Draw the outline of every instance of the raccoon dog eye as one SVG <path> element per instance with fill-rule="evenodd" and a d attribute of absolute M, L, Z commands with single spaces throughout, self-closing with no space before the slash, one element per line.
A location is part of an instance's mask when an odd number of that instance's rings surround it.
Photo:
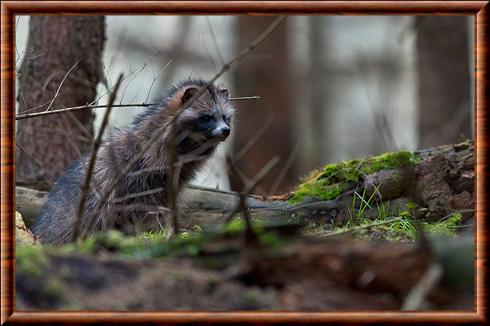
<path fill-rule="evenodd" d="M 229 97 L 229 93 L 227 89 L 220 89 L 218 92 L 223 96 L 227 98 Z"/>
<path fill-rule="evenodd" d="M 213 116 L 209 115 L 205 115 L 200 117 L 199 116 L 198 120 L 203 123 L 207 123 L 212 121 L 213 120 Z"/>

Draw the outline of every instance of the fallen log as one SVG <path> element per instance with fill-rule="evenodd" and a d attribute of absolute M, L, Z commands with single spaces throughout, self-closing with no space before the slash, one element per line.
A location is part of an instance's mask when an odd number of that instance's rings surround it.
<path fill-rule="evenodd" d="M 246 199 L 247 208 L 251 210 L 253 217 L 273 224 L 315 222 L 342 225 L 361 204 L 369 198 L 374 198 L 377 203 L 388 203 L 395 217 L 396 212 L 406 208 L 408 202 L 414 202 L 420 208 L 415 216 L 427 219 L 436 220 L 457 212 L 462 212 L 464 221 L 474 217 L 474 149 L 471 140 L 459 144 L 434 147 L 413 152 L 388 153 L 378 156 L 326 165 L 323 169 L 315 171 L 292 193 L 268 198 L 250 195 Z M 182 225 L 189 227 L 196 225 L 205 226 L 223 222 L 228 213 L 234 209 L 238 203 L 239 199 L 236 193 L 188 185 L 183 194 L 185 209 L 181 221 Z M 22 215 L 28 228 L 33 223 L 46 199 L 46 192 L 36 190 L 23 186 L 16 186 L 16 208 Z M 376 207 L 371 207 L 365 214 L 375 216 L 377 212 Z"/>

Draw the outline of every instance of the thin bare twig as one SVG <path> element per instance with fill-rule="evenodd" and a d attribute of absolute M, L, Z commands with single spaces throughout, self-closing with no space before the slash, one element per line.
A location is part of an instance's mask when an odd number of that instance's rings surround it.
<path fill-rule="evenodd" d="M 114 206 L 114 210 L 117 211 L 140 211 L 159 212 L 163 212 L 167 213 L 169 212 L 168 208 L 161 206 L 156 206 L 140 204 L 130 204 L 126 205 L 118 205 Z"/>
<path fill-rule="evenodd" d="M 186 56 L 185 45 L 191 34 L 192 27 L 192 23 L 194 19 L 192 16 L 181 16 L 176 23 L 177 28 L 175 29 L 177 32 L 174 36 L 172 41 L 167 45 L 170 45 L 169 49 L 159 49 L 162 54 L 166 57 L 170 56 L 175 59 L 175 63 L 168 68 L 163 78 L 163 80 L 159 83 L 162 85 L 169 85 L 174 78 L 176 67 L 178 67 L 180 62 L 185 61 L 181 59 Z M 189 60 L 190 62 L 195 60 Z"/>
<path fill-rule="evenodd" d="M 35 135 L 38 134 L 60 135 L 72 138 L 80 142 L 87 144 L 91 144 L 93 140 L 86 137 L 80 134 L 78 134 L 71 132 L 67 132 L 66 130 L 58 128 L 35 127 L 29 126 L 25 126 L 23 131 L 29 134 Z"/>
<path fill-rule="evenodd" d="M 241 211 L 246 225 L 245 234 L 245 245 L 249 245 L 255 242 L 257 237 L 253 231 L 251 223 L 251 216 L 246 204 L 245 193 L 243 192 L 245 188 L 241 179 L 242 178 L 237 177 L 239 183 L 239 187 L 243 190 L 238 192 L 239 200 L 238 204 L 235 210 L 237 211 Z M 227 157 L 227 164 L 231 174 L 237 175 L 236 171 L 231 158 Z"/>
<path fill-rule="evenodd" d="M 98 134 L 94 142 L 92 152 L 86 174 L 85 181 L 81 189 L 79 203 L 78 207 L 75 221 L 72 236 L 72 241 L 76 240 L 79 234 L 79 231 L 87 194 L 90 187 L 90 182 L 94 167 L 98 150 L 99 149 L 104 131 L 108 123 L 110 114 L 112 107 L 110 106 L 114 103 L 118 89 L 122 81 L 123 75 L 121 74 L 118 79 L 115 86 L 114 90 L 111 95 L 109 101 L 109 105 L 105 114 Z"/>
<path fill-rule="evenodd" d="M 213 29 L 209 16 L 206 16 L 206 20 L 211 36 L 212 37 L 216 52 L 217 52 L 220 60 L 220 64 L 225 64 L 225 61 L 222 54 L 216 37 L 214 33 Z"/>
<path fill-rule="evenodd" d="M 173 60 L 173 55 L 165 66 L 164 64 L 164 66 L 159 73 L 155 76 L 152 68 L 153 79 L 147 94 L 145 101 L 146 102 L 150 96 L 151 91 L 154 85 L 154 84 L 165 70 L 169 67 Z"/>
<path fill-rule="evenodd" d="M 165 190 L 163 187 L 159 187 L 136 193 L 132 193 L 119 198 L 116 198 L 110 201 L 113 203 L 117 203 L 125 201 L 129 199 L 132 199 L 149 195 L 157 193 L 162 191 Z"/>
<path fill-rule="evenodd" d="M 179 230 L 178 219 L 179 221 L 179 215 L 177 201 L 177 194 L 179 186 L 179 177 L 180 169 L 175 168 L 175 164 L 177 160 L 177 120 L 175 119 L 171 124 L 169 136 L 170 136 L 169 143 L 169 154 L 168 156 L 169 160 L 167 178 L 167 207 L 169 208 L 170 212 L 171 229 L 169 231 L 167 238 L 177 235 Z"/>
<path fill-rule="evenodd" d="M 300 146 L 300 142 L 298 139 L 295 146 L 289 156 L 285 164 L 277 176 L 269 192 L 269 196 L 271 196 L 275 194 L 285 176 L 291 167 L 299 152 Z"/>
<path fill-rule="evenodd" d="M 16 142 L 16 146 L 29 156 L 35 163 L 37 163 L 42 170 L 45 170 L 47 165 L 48 166 L 51 165 L 51 169 L 53 167 L 61 171 L 62 169 L 63 168 L 51 162 L 47 163 L 42 161 L 38 159 L 28 150 L 23 147 L 17 143 Z"/>
<path fill-rule="evenodd" d="M 145 61 L 142 66 L 135 72 L 133 73 L 132 71 L 131 73 L 133 76 L 131 80 L 129 80 L 127 84 L 126 84 L 121 96 L 120 103 L 121 105 L 124 98 L 126 91 L 130 84 L 137 78 L 138 74 L 142 71 L 147 67 L 147 63 Z M 131 67 L 130 68 L 131 70 Z"/>
<path fill-rule="evenodd" d="M 265 122 L 260 128 L 259 130 L 255 132 L 253 137 L 240 149 L 240 151 L 235 154 L 233 158 L 233 162 L 234 164 L 244 156 L 250 149 L 260 138 L 268 128 L 273 120 L 274 115 L 270 115 Z"/>
<path fill-rule="evenodd" d="M 195 185 L 186 185 L 186 188 L 205 191 L 221 194 L 230 195 L 236 195 L 236 192 L 213 188 L 206 187 Z M 256 198 L 254 199 L 259 199 L 263 198 L 262 196 L 250 194 L 249 197 Z"/>
<path fill-rule="evenodd" d="M 84 105 L 75 107 L 77 109 L 68 108 L 59 100 L 61 106 L 65 106 L 65 108 L 56 110 L 52 110 L 43 112 L 37 112 L 34 115 L 30 114 L 27 115 L 27 113 L 34 111 L 43 107 L 49 104 L 51 100 L 48 101 L 35 107 L 23 110 L 21 115 L 18 115 L 23 119 L 50 114 L 54 114 L 62 112 L 65 110 L 70 111 L 70 110 L 74 111 L 84 109 L 91 109 L 99 107 L 107 107 L 107 103 L 106 105 L 97 106 L 95 105 L 99 100 L 112 91 L 114 87 L 110 87 L 103 93 L 91 102 Z M 42 90 L 44 86 L 40 85 L 35 79 L 31 81 Z M 123 81 L 132 76 L 131 74 L 123 78 Z M 24 106 L 27 107 L 25 99 L 23 99 Z M 24 98 L 21 93 L 20 95 Z M 42 113 L 44 114 L 37 114 Z"/>
<path fill-rule="evenodd" d="M 250 193 L 269 171 L 279 162 L 279 158 L 275 156 L 265 165 L 261 169 L 247 185 L 243 188 L 241 192 L 244 196 L 248 196 Z M 233 216 L 242 209 L 240 202 L 231 213 L 227 217 L 224 222 L 228 222 L 232 220 Z M 227 164 L 231 167 L 233 167 L 233 171 L 237 178 L 242 184 L 243 182 L 236 170 L 236 168 L 233 163 L 233 160 L 230 159 L 230 162 Z"/>
<path fill-rule="evenodd" d="M 377 105 L 372 105 L 374 121 L 376 127 L 376 131 L 378 131 L 384 142 L 385 147 L 391 150 L 393 148 L 398 150 L 399 146 L 397 144 L 394 131 L 387 114 L 389 108 L 386 102 L 385 96 L 378 94 L 377 99 L 372 100 L 367 85 L 376 84 L 376 83 L 369 80 L 372 75 L 369 70 L 370 66 L 368 61 L 369 56 L 364 53 L 357 58 L 357 63 L 361 73 L 360 76 L 366 89 L 366 93 L 369 101 Z"/>
<path fill-rule="evenodd" d="M 16 120 L 20 120 L 42 116 L 53 114 L 65 113 L 66 112 L 76 111 L 88 109 L 106 108 L 109 106 L 106 104 L 104 105 L 85 105 L 54 110 L 41 112 L 30 113 L 20 114 L 16 115 Z M 117 104 L 112 105 L 112 108 L 135 107 L 148 107 L 153 105 L 157 105 L 159 103 L 146 103 L 145 102 L 141 103 Z M 250 100 L 260 100 L 259 94 L 254 96 L 249 96 L 241 97 L 229 98 L 229 101 Z"/>
<path fill-rule="evenodd" d="M 77 126 L 78 130 L 80 130 L 82 134 L 84 134 L 90 141 L 91 143 L 93 140 L 93 136 L 91 131 L 83 124 L 80 121 L 75 115 L 74 113 L 70 112 L 66 115 L 70 120 L 71 122 Z M 71 123 L 65 119 L 64 121 L 68 124 Z"/>
<path fill-rule="evenodd" d="M 50 111 L 49 110 L 53 104 L 58 95 L 63 84 L 66 79 L 72 70 L 76 68 L 77 66 L 81 61 L 82 60 L 78 60 L 68 71 L 63 78 L 59 86 L 46 111 Z"/>
<path fill-rule="evenodd" d="M 425 300 L 430 291 L 435 287 L 440 280 L 443 274 L 443 268 L 439 263 L 435 262 L 436 263 L 431 264 L 427 270 L 416 285 L 412 288 L 406 297 L 402 305 L 401 310 L 404 311 L 409 311 L 420 310 L 423 306 Z"/>

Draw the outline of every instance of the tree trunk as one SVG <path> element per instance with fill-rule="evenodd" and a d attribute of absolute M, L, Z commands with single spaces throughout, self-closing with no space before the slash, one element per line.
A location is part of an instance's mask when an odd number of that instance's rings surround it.
<path fill-rule="evenodd" d="M 471 111 L 469 58 L 468 35 L 468 17 L 447 17 L 440 16 L 436 17 L 416 17 L 418 60 L 418 70 L 420 105 L 419 123 L 420 127 L 420 147 L 427 147 L 458 142 L 464 138 L 472 139 L 472 126 Z"/>
<path fill-rule="evenodd" d="M 18 94 L 19 112 L 37 112 L 87 104 L 95 100 L 98 84 L 103 78 L 102 52 L 105 39 L 105 18 L 101 16 L 34 16 L 30 17 L 29 34 L 25 55 L 18 73 L 19 79 L 19 90 Z M 92 142 L 94 116 L 90 110 L 81 111 L 35 118 L 19 121 L 17 128 L 17 145 L 16 163 L 17 181 L 28 182 L 44 182 L 53 183 L 71 161 L 79 158 Z"/>
<path fill-rule="evenodd" d="M 293 147 L 293 118 L 294 88 L 291 82 L 291 76 L 288 43 L 287 20 L 285 20 L 269 35 L 266 42 L 262 42 L 249 57 L 239 64 L 234 72 L 235 85 L 234 90 L 237 95 L 248 94 L 260 94 L 262 99 L 258 102 L 251 101 L 238 103 L 239 109 L 237 121 L 238 126 L 235 130 L 233 149 L 234 157 L 248 147 L 246 152 L 238 161 L 236 165 L 246 178 L 253 178 L 274 156 L 278 156 L 280 161 L 258 184 L 255 191 L 260 194 L 269 194 L 272 188 L 276 188 L 279 192 L 285 191 L 296 182 L 294 173 L 287 173 L 294 170 L 294 165 L 288 163 Z M 244 48 L 258 35 L 265 30 L 276 17 L 264 17 L 240 16 L 237 20 L 238 49 Z M 242 191 L 234 181 L 232 176 L 231 185 L 234 190 Z M 260 132 L 259 138 L 252 144 L 254 136 Z M 257 64 L 257 60 L 262 60 L 264 64 Z"/>
<path fill-rule="evenodd" d="M 328 53 L 325 45 L 329 43 L 325 31 L 326 26 L 328 30 L 328 19 L 321 16 L 314 16 L 309 19 L 309 40 L 310 44 L 309 57 L 310 61 L 309 66 L 310 71 L 308 80 L 310 91 L 310 126 L 311 124 L 310 134 L 309 155 L 311 159 L 307 163 L 310 170 L 319 166 L 325 163 L 325 157 L 331 153 L 332 145 L 330 139 L 335 138 L 333 134 L 329 133 L 329 128 L 325 126 L 326 121 L 329 121 L 330 112 L 328 107 L 329 103 L 327 100 L 330 96 L 331 90 L 329 77 L 329 73 L 318 73 L 325 70 Z"/>

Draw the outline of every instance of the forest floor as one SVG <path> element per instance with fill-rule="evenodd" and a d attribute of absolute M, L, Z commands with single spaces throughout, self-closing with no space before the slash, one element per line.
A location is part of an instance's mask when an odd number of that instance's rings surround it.
<path fill-rule="evenodd" d="M 473 144 L 468 142 L 413 153 L 401 152 L 327 165 L 304 179 L 293 193 L 272 198 L 249 197 L 247 202 L 252 221 L 248 226 L 239 210 L 231 222 L 224 219 L 237 202 L 237 197 L 230 204 L 228 195 L 199 191 L 186 211 L 184 231 L 168 240 L 165 230 L 128 236 L 112 231 L 59 247 L 41 246 L 32 236 L 28 227 L 32 221 L 30 208 L 25 208 L 43 196 L 40 192 L 26 200 L 23 196 L 30 191 L 17 187 L 18 204 L 16 254 L 16 304 L 18 310 L 67 310 L 212 311 L 286 310 L 292 311 L 384 310 L 474 310 L 474 203 L 473 196 L 474 172 Z M 225 213 L 212 210 L 214 206 L 224 209 Z"/>

